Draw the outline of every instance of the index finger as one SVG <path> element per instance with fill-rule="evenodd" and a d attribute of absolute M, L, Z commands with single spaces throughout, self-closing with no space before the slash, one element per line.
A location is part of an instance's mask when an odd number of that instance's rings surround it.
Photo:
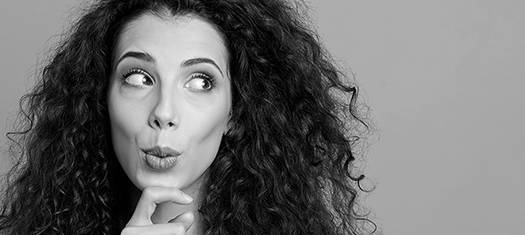
<path fill-rule="evenodd" d="M 188 195 L 181 191 L 180 189 L 172 187 L 166 187 L 152 186 L 144 189 L 138 202 L 134 212 L 131 218 L 126 226 L 140 226 L 149 225 L 153 224 L 151 220 L 151 217 L 155 210 L 157 204 L 168 201 L 181 204 L 187 204 L 191 203 L 193 199 Z"/>

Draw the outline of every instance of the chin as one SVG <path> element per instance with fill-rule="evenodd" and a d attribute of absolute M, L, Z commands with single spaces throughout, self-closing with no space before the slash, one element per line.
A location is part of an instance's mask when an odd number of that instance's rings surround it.
<path fill-rule="evenodd" d="M 138 158 L 138 160 L 128 165 L 128 176 L 134 185 L 140 190 L 144 190 L 144 188 L 153 186 L 164 187 L 174 187 L 183 190 L 191 190 L 194 186 L 198 187 L 206 174 L 206 169 L 203 170 L 193 164 L 188 164 L 182 156 L 177 165 L 169 169 L 159 170 L 151 169 L 142 157 Z"/>
<path fill-rule="evenodd" d="M 144 181 L 140 182 L 140 189 L 142 190 L 147 187 L 155 186 L 162 187 L 173 187 L 178 188 L 180 189 L 181 184 L 176 182 L 163 180 L 142 180 Z"/>
<path fill-rule="evenodd" d="M 164 174 L 155 173 L 148 171 L 140 171 L 135 175 L 136 179 L 134 183 L 136 187 L 142 190 L 147 187 L 153 186 L 170 187 L 182 188 L 185 184 L 185 182 L 182 182 L 180 177 L 178 177 L 173 174 L 168 174 L 164 173 Z"/>

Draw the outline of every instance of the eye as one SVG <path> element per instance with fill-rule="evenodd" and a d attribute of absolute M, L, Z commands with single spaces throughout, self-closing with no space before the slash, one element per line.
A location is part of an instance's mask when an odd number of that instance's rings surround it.
<path fill-rule="evenodd" d="M 208 91 L 214 88 L 214 81 L 212 77 L 206 74 L 202 73 L 195 73 L 191 75 L 190 79 L 184 86 L 184 87 L 197 91 Z"/>
<path fill-rule="evenodd" d="M 123 81 L 127 84 L 131 86 L 138 87 L 143 87 L 152 86 L 153 84 L 153 78 L 145 71 L 141 69 L 135 69 L 137 68 L 133 69 L 132 69 L 127 73 L 123 75 Z"/>

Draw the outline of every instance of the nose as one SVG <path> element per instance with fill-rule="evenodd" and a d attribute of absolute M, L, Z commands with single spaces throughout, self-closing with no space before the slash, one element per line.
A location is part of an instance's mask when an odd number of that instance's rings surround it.
<path fill-rule="evenodd" d="M 156 104 L 151 113 L 148 122 L 149 126 L 155 129 L 160 130 L 169 129 L 173 129 L 177 127 L 179 122 L 175 109 L 173 99 L 170 94 L 160 94 Z"/>

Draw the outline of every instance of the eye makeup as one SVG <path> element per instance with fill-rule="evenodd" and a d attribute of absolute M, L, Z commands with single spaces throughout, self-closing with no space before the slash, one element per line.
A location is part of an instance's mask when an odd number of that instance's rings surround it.
<path fill-rule="evenodd" d="M 206 90 L 210 90 L 214 88 L 215 86 L 215 81 L 214 77 L 202 72 L 196 72 L 198 73 L 193 73 L 190 77 L 191 80 L 196 79 L 202 79 L 205 84 L 207 84 L 201 89 Z"/>
<path fill-rule="evenodd" d="M 215 81 L 214 77 L 202 72 L 196 72 L 192 74 L 189 77 L 188 81 L 184 84 L 184 88 L 185 88 L 193 92 L 207 93 L 212 91 L 215 86 Z"/>
<path fill-rule="evenodd" d="M 188 89 L 195 92 L 209 92 L 216 87 L 216 78 L 207 71 L 197 70 L 197 72 L 190 73 L 187 80 L 183 86 Z M 149 72 L 141 68 L 133 67 L 123 74 L 121 78 L 123 84 L 127 86 L 142 88 L 154 85 L 155 79 L 151 76 Z M 215 72 L 211 73 L 214 74 Z"/>
<path fill-rule="evenodd" d="M 152 76 L 149 73 L 142 69 L 138 68 L 131 68 L 127 73 L 123 74 L 121 79 L 123 84 L 135 87 L 141 87 L 150 86 L 154 84 L 154 80 Z"/>
<path fill-rule="evenodd" d="M 122 78 L 125 79 L 129 77 L 130 75 L 135 74 L 141 74 L 145 76 L 147 78 L 153 81 L 153 79 L 151 75 L 149 73 L 142 69 L 136 68 L 132 68 L 126 73 L 122 75 Z"/>

